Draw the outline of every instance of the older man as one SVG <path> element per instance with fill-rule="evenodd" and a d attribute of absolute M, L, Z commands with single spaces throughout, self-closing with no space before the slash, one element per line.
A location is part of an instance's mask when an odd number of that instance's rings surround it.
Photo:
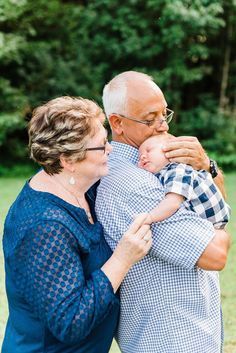
<path fill-rule="evenodd" d="M 223 230 L 214 230 L 210 222 L 202 219 L 195 213 L 182 208 L 168 219 L 152 226 L 153 236 L 153 246 L 149 254 L 129 272 L 121 287 L 121 312 L 117 338 L 122 353 L 221 353 L 223 333 L 220 304 L 220 291 L 217 270 L 221 270 L 225 265 L 229 244 L 229 236 Z M 162 92 L 149 76 L 136 72 L 124 72 L 113 79 L 105 86 L 103 98 L 104 106 L 113 134 L 113 150 L 110 157 L 110 174 L 101 181 L 97 195 L 96 210 L 99 220 L 103 225 L 107 242 L 114 248 L 136 213 L 149 211 L 156 206 L 157 197 L 161 200 L 164 196 L 164 190 L 155 176 L 137 167 L 138 155 L 138 147 L 146 138 L 156 134 L 165 134 L 168 130 L 168 123 L 174 113 L 167 108 L 167 103 Z M 169 144 L 166 148 L 168 158 L 191 164 L 196 168 L 208 169 L 209 159 L 196 138 L 179 138 L 175 144 Z M 220 175 L 218 175 L 218 186 L 223 187 Z"/>

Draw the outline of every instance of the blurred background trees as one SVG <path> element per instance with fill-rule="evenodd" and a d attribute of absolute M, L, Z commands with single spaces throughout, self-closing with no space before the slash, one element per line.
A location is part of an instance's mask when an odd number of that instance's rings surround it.
<path fill-rule="evenodd" d="M 216 159 L 225 170 L 236 167 L 236 0 L 128 0 L 121 5 L 119 1 L 101 0 L 78 1 L 62 0 L 0 0 L 0 174 L 15 165 L 27 164 L 27 136 L 25 127 L 34 107 L 50 99 L 60 95 L 73 95 L 91 98 L 101 104 L 102 89 L 105 83 L 118 73 L 127 70 L 137 70 L 151 75 L 164 92 L 170 108 L 175 111 L 175 120 L 171 125 L 171 132 L 180 135 L 184 134 L 197 136 L 212 158 Z"/>

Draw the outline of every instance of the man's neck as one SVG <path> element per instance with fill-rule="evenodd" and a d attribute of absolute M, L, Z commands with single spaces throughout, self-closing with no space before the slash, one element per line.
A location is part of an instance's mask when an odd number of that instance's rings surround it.
<path fill-rule="evenodd" d="M 135 142 L 129 139 L 130 140 L 128 140 L 124 138 L 122 137 L 124 136 L 118 136 L 114 134 L 112 136 L 112 141 L 120 143 L 129 145 L 130 146 L 138 149 L 139 148 Z"/>

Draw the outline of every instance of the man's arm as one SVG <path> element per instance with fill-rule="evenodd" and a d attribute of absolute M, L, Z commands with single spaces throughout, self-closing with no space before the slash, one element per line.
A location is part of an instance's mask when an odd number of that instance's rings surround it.
<path fill-rule="evenodd" d="M 165 143 L 165 146 L 163 146 L 163 151 L 165 152 L 165 156 L 172 162 L 183 163 L 191 165 L 196 171 L 201 169 L 205 170 L 209 172 L 210 166 L 209 158 L 206 153 L 202 146 L 196 137 L 186 136 L 181 136 L 169 141 Z M 213 179 L 215 183 L 220 190 L 224 198 L 226 197 L 225 189 L 224 184 L 224 179 L 222 171 L 219 170 L 218 175 Z"/>
<path fill-rule="evenodd" d="M 226 263 L 228 251 L 230 246 L 230 237 L 228 233 L 223 230 L 215 230 L 215 236 L 205 249 L 204 251 L 197 262 L 197 266 L 205 270 L 216 270 L 218 271 L 223 269 Z"/>

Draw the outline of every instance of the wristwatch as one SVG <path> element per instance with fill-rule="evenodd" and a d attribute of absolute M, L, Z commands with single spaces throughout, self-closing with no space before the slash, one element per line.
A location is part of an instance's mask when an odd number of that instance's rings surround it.
<path fill-rule="evenodd" d="M 215 160 L 210 159 L 209 161 L 210 163 L 209 171 L 213 179 L 214 178 L 218 175 L 218 166 Z"/>

